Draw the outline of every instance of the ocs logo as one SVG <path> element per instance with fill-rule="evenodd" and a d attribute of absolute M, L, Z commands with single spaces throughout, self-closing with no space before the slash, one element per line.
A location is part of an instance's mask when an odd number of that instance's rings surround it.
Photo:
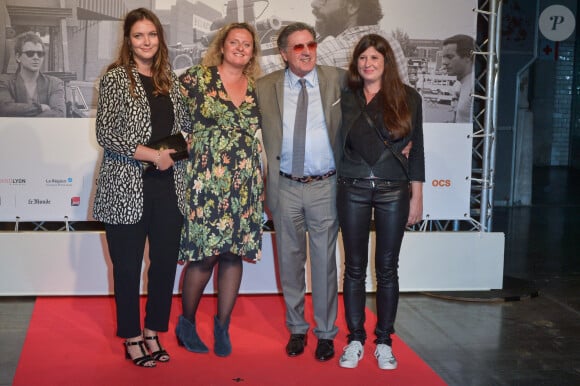
<path fill-rule="evenodd" d="M 451 185 L 451 180 L 447 179 L 434 179 L 431 184 L 432 184 L 433 187 L 450 187 Z"/>

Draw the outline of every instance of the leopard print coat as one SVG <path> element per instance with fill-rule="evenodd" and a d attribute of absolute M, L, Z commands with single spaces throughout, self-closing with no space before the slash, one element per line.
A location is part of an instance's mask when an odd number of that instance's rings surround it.
<path fill-rule="evenodd" d="M 110 224 L 134 224 L 140 220 L 143 210 L 143 167 L 141 162 L 133 158 L 138 144 L 147 144 L 151 136 L 151 113 L 146 94 L 137 71 L 132 69 L 136 84 L 137 99 L 131 95 L 129 89 L 129 79 L 124 68 L 118 67 L 109 71 L 101 78 L 96 119 L 96 135 L 99 145 L 105 149 L 97 181 L 93 212 L 93 217 L 97 220 Z M 172 133 L 184 132 L 191 133 L 190 117 L 179 90 L 178 78 L 172 73 L 174 84 L 170 92 L 175 118 Z M 184 175 L 184 161 L 177 161 L 173 169 L 179 208 L 182 214 L 186 214 Z"/>

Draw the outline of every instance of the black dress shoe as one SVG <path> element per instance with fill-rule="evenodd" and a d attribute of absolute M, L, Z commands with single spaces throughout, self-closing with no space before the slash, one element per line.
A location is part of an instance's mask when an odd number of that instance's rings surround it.
<path fill-rule="evenodd" d="M 302 354 L 307 343 L 307 339 L 305 334 L 291 334 L 289 341 L 286 347 L 286 352 L 289 356 L 293 357 Z"/>
<path fill-rule="evenodd" d="M 335 352 L 334 351 L 334 347 L 333 340 L 327 339 L 319 339 L 315 353 L 316 359 L 320 361 L 326 361 L 334 357 Z"/>

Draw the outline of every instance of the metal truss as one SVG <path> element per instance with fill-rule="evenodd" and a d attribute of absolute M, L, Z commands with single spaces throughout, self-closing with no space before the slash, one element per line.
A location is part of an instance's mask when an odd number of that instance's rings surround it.
<path fill-rule="evenodd" d="M 479 218 L 480 231 L 490 232 L 492 228 L 492 220 L 496 149 L 497 105 L 497 98 L 499 71 L 499 58 L 501 22 L 501 0 L 478 0 L 479 8 L 474 10 L 477 14 L 478 35 L 476 53 L 474 51 L 476 67 L 482 70 L 476 78 L 474 90 L 474 125 L 472 183 L 471 205 L 472 217 Z"/>
<path fill-rule="evenodd" d="M 499 72 L 499 45 L 501 26 L 501 0 L 478 0 L 478 7 L 473 10 L 477 15 L 477 26 L 476 47 L 473 53 L 476 74 L 473 95 L 473 135 L 471 189 L 470 204 L 470 214 L 466 214 L 465 219 L 444 221 L 440 220 L 425 220 L 421 223 L 408 229 L 416 231 L 456 231 L 460 230 L 490 232 L 492 228 L 492 219 L 494 184 L 496 124 L 497 83 Z"/>

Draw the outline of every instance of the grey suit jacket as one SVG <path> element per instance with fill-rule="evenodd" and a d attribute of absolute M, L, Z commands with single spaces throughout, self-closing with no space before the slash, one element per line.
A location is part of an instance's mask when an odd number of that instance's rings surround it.
<path fill-rule="evenodd" d="M 278 188 L 283 130 L 284 82 L 285 70 L 279 70 L 260 78 L 257 82 L 257 90 L 258 102 L 262 116 L 262 134 L 264 146 L 267 157 L 266 202 L 271 211 L 275 212 L 278 204 Z M 335 164 L 338 165 L 342 149 L 339 138 L 341 119 L 341 111 L 340 100 L 341 90 L 345 85 L 345 71 L 336 67 L 317 65 L 315 69 L 318 73 L 321 97 L 330 143 L 334 151 Z"/>

